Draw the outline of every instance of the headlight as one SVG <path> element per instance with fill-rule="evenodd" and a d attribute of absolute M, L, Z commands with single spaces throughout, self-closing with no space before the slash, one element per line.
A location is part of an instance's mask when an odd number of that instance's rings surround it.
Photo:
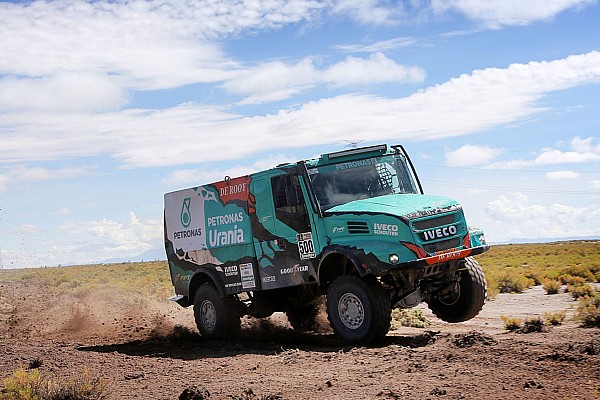
<path fill-rule="evenodd" d="M 399 262 L 399 258 L 397 254 L 391 254 L 389 257 L 389 262 L 392 264 L 397 264 Z"/>
<path fill-rule="evenodd" d="M 483 234 L 479 236 L 479 240 L 482 245 L 485 245 L 486 243 L 485 237 Z"/>

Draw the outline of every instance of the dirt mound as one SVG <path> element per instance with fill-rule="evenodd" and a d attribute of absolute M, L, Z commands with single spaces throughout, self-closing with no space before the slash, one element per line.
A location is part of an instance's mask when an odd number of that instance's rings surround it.
<path fill-rule="evenodd" d="M 466 333 L 455 334 L 452 340 L 453 345 L 459 348 L 471 347 L 480 344 L 488 346 L 492 346 L 497 344 L 497 340 L 492 337 L 483 333 L 475 331 L 470 332 Z"/>

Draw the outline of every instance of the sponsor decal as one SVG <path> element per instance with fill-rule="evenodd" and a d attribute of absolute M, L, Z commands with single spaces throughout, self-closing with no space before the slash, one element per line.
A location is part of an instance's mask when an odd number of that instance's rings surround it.
<path fill-rule="evenodd" d="M 297 273 L 302 272 L 308 272 L 309 268 L 308 266 L 304 265 L 297 265 L 288 268 L 284 268 L 280 269 L 280 273 L 281 275 Z"/>
<path fill-rule="evenodd" d="M 241 243 L 244 243 L 245 239 L 243 229 L 239 228 L 237 224 L 233 225 L 230 229 L 225 230 L 221 230 L 217 227 L 224 225 L 229 225 L 233 223 L 240 223 L 244 221 L 244 216 L 243 212 L 234 213 L 211 217 L 207 218 L 208 227 L 210 228 L 208 234 L 208 244 L 212 247 L 222 246 Z"/>
<path fill-rule="evenodd" d="M 224 269 L 224 275 L 227 277 L 233 276 L 237 276 L 238 274 L 238 266 L 225 266 Z"/>
<path fill-rule="evenodd" d="M 190 281 L 191 277 L 190 275 L 185 275 L 177 274 L 175 277 L 175 282 L 186 281 Z"/>
<path fill-rule="evenodd" d="M 353 168 L 357 168 L 365 166 L 369 166 L 378 163 L 378 162 L 377 158 L 369 158 L 371 159 L 366 159 L 335 164 L 336 171 L 337 170 L 344 170 Z"/>
<path fill-rule="evenodd" d="M 452 225 L 447 227 L 439 228 L 423 232 L 424 238 L 426 240 L 431 240 L 436 239 L 443 238 L 457 234 L 457 230 L 456 226 Z"/>
<path fill-rule="evenodd" d="M 385 235 L 394 236 L 398 236 L 398 225 L 389 224 L 385 224 L 375 223 L 374 226 L 374 234 Z"/>
<path fill-rule="evenodd" d="M 250 179 L 249 177 L 238 177 L 240 178 L 228 179 L 215 183 L 214 185 L 218 191 L 219 197 L 222 203 L 225 204 L 229 202 L 237 200 L 240 201 L 247 201 L 248 199 L 249 191 L 248 190 Z"/>
<path fill-rule="evenodd" d="M 264 276 L 262 279 L 262 281 L 263 283 L 276 282 L 276 277 L 272 275 L 270 276 Z"/>
<path fill-rule="evenodd" d="M 302 260 L 314 258 L 316 257 L 313 240 L 311 231 L 306 233 L 300 233 L 296 236 L 300 257 L 301 261 Z"/>
<path fill-rule="evenodd" d="M 343 227 L 334 227 L 332 233 L 335 234 L 337 232 L 343 232 L 345 228 Z"/>
<path fill-rule="evenodd" d="M 174 239 L 182 239 L 194 237 L 198 236 L 202 236 L 202 230 L 199 228 L 195 228 L 197 229 L 192 229 L 184 231 L 178 231 L 173 233 Z"/>
<path fill-rule="evenodd" d="M 190 207 L 191 197 L 187 197 L 183 199 L 181 212 L 180 217 L 180 219 L 181 223 L 184 228 L 188 228 L 190 226 L 192 219 L 190 211 Z"/>
<path fill-rule="evenodd" d="M 235 283 L 231 283 L 225 284 L 225 288 L 230 288 L 235 287 L 242 286 L 242 282 L 233 282 Z"/>
<path fill-rule="evenodd" d="M 244 289 L 248 289 L 255 288 L 256 286 L 254 275 L 253 267 L 252 263 L 247 263 L 243 264 L 240 264 L 239 269 L 241 277 L 241 284 Z"/>

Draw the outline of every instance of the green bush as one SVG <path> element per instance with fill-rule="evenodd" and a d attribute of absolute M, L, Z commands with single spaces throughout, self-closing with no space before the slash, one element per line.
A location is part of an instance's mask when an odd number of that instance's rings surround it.
<path fill-rule="evenodd" d="M 545 329 L 545 325 L 543 320 L 538 316 L 534 317 L 530 317 L 525 320 L 521 329 L 520 330 L 521 334 L 522 333 L 543 332 Z"/>
<path fill-rule="evenodd" d="M 90 379 L 88 370 L 84 369 L 82 377 L 73 381 L 60 383 L 49 380 L 42 376 L 39 370 L 27 370 L 21 367 L 14 372 L 12 376 L 4 380 L 4 384 L 5 388 L 2 395 L 2 400 L 101 400 L 107 398 L 107 383 L 98 379 Z"/>
<path fill-rule="evenodd" d="M 509 331 L 516 331 L 520 329 L 521 327 L 522 320 L 518 318 L 509 317 L 505 315 L 503 315 L 500 317 L 504 323 L 504 328 Z"/>
<path fill-rule="evenodd" d="M 548 294 L 555 294 L 559 293 L 561 286 L 561 282 L 557 280 L 546 279 L 543 284 L 543 288 L 546 292 Z"/>
<path fill-rule="evenodd" d="M 549 325 L 555 326 L 560 325 L 562 324 L 566 316 L 566 311 L 564 310 L 560 310 L 562 311 L 549 312 L 545 312 L 544 315 L 544 322 L 548 324 Z"/>
<path fill-rule="evenodd" d="M 571 285 L 570 284 L 567 288 L 567 292 L 571 293 L 571 294 L 575 300 L 576 299 L 584 297 L 590 297 L 595 296 L 596 292 L 592 286 L 588 284 L 585 284 L 581 285 L 575 286 Z"/>
<path fill-rule="evenodd" d="M 426 328 L 430 323 L 424 315 L 422 310 L 412 308 L 414 309 L 394 309 L 392 312 L 392 318 L 391 323 L 392 329 L 397 329 L 402 326 L 407 327 Z"/>
<path fill-rule="evenodd" d="M 584 297 L 579 300 L 578 307 L 575 314 L 575 319 L 579 322 L 581 326 L 586 327 L 600 327 L 600 295 L 596 294 L 589 297 Z"/>
<path fill-rule="evenodd" d="M 522 275 L 515 271 L 505 271 L 500 277 L 497 282 L 498 286 L 499 293 L 520 293 L 524 291 L 533 285 L 534 281 Z"/>

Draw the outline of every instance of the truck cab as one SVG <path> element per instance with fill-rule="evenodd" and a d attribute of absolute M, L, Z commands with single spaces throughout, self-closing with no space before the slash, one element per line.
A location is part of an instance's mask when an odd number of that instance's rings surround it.
<path fill-rule="evenodd" d="M 264 318 L 276 311 L 285 311 L 294 329 L 309 330 L 314 323 L 320 301 L 324 297 L 329 320 L 334 332 L 348 343 L 367 343 L 379 340 L 388 332 L 392 308 L 411 308 L 425 301 L 437 316 L 449 322 L 460 322 L 473 318 L 483 306 L 488 291 L 481 266 L 471 257 L 488 249 L 482 231 L 468 228 L 461 206 L 456 201 L 443 197 L 425 195 L 409 157 L 402 146 L 378 145 L 325 154 L 317 158 L 283 165 L 253 174 L 165 194 L 165 245 L 176 296 L 172 298 L 183 306 L 193 305 L 198 328 L 202 335 L 214 338 L 238 334 L 240 316 L 247 314 Z"/>

